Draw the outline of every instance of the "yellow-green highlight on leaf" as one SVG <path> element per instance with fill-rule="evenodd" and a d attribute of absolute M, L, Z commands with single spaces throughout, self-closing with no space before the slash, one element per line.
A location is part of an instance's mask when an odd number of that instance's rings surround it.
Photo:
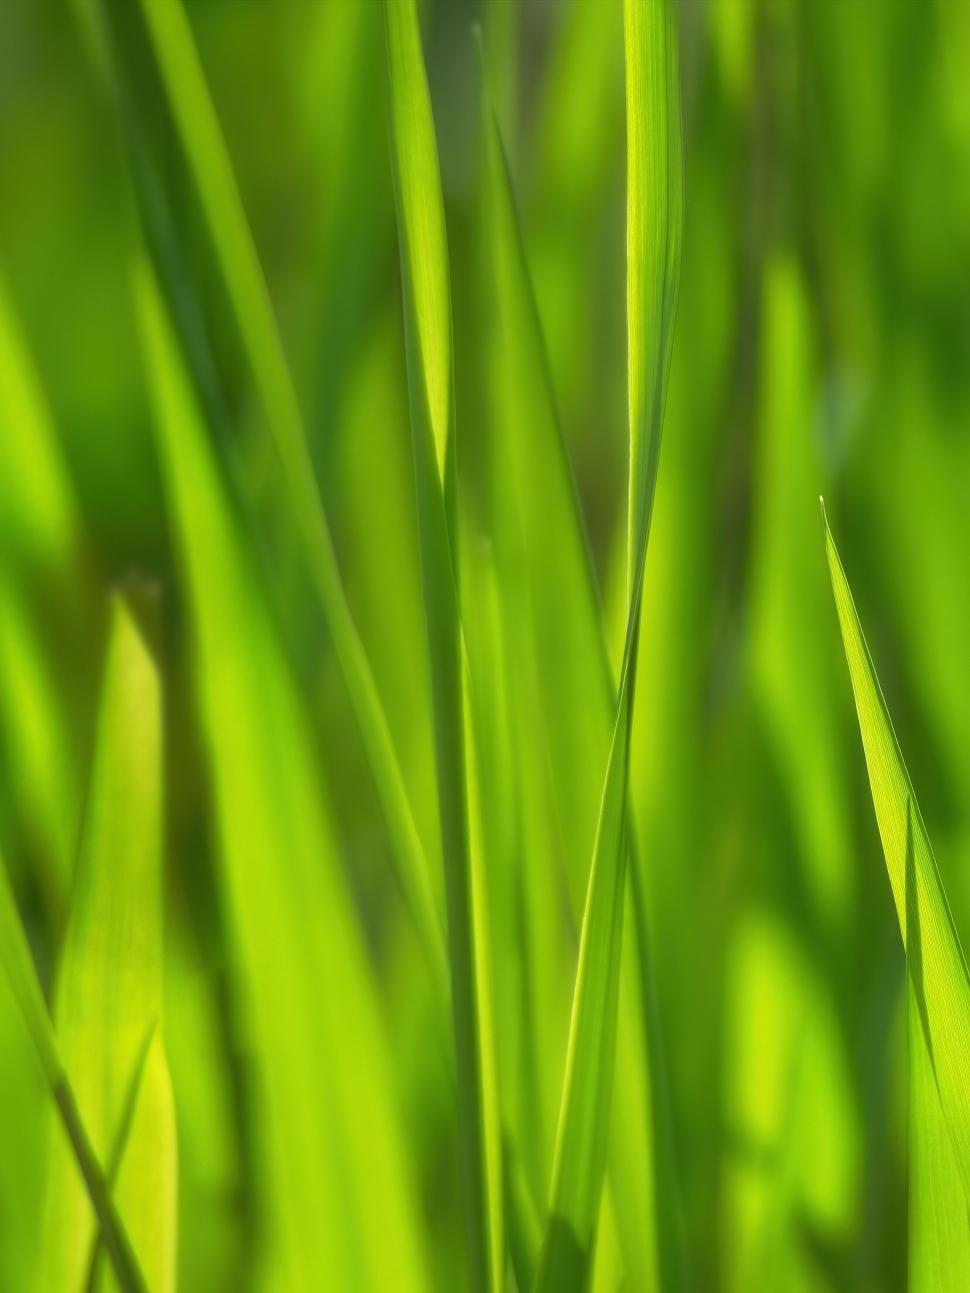
<path fill-rule="evenodd" d="M 176 1267 L 176 1137 L 172 1091 L 159 1023 L 162 1015 L 162 704 L 158 672 L 125 601 L 115 599 L 92 769 L 65 943 L 58 968 L 54 1018 L 60 1051 L 96 1154 L 106 1168 L 125 1119 L 127 1097 L 147 1035 L 151 1038 L 114 1192 L 121 1215 L 149 1286 L 158 1293 L 174 1290 Z M 44 1282 L 50 1289 L 83 1290 L 98 1226 L 68 1142 L 59 1126 L 54 1126 L 43 1259 Z"/>
<path fill-rule="evenodd" d="M 398 221 L 410 411 L 422 577 L 431 679 L 440 824 L 445 880 L 457 1086 L 459 1154 L 470 1287 L 478 1293 L 502 1288 L 505 1268 L 497 1068 L 492 1042 L 490 987 L 487 972 L 487 902 L 479 849 L 472 835 L 466 774 L 474 775 L 471 724 L 466 725 L 464 694 L 466 668 L 459 610 L 459 564 L 450 304 L 444 214 L 433 122 L 415 0 L 384 0 L 390 103 L 392 165 Z"/>
<path fill-rule="evenodd" d="M 195 188 L 209 234 L 207 252 L 213 262 L 213 281 L 221 280 L 235 320 L 260 404 L 281 463 L 296 527 L 358 723 L 385 818 L 400 883 L 434 976 L 444 983 L 445 959 L 441 921 L 433 894 L 428 856 L 418 833 L 407 790 L 370 664 L 351 614 L 316 479 L 305 428 L 264 277 L 228 153 L 181 0 L 138 0 L 137 8 L 174 124 L 174 141 L 153 138 L 156 105 L 139 103 L 139 92 L 144 94 L 137 42 L 126 29 L 138 19 L 114 0 L 101 0 L 107 29 L 113 33 L 118 77 L 127 89 L 120 102 L 139 113 L 140 132 L 130 132 L 132 169 L 137 177 L 147 164 L 139 149 L 157 148 L 159 155 L 150 159 L 155 185 L 166 170 L 166 147 L 179 147 Z M 176 199 L 166 194 L 169 205 L 163 219 L 177 224 Z M 156 262 L 162 288 L 174 291 Z M 183 344 L 191 346 L 195 336 L 183 335 Z M 153 202 L 164 196 L 152 191 Z"/>
<path fill-rule="evenodd" d="M 221 878 L 254 1045 L 258 1079 L 259 1188 L 268 1225 L 261 1272 L 274 1288 L 303 1293 L 322 1285 L 366 1293 L 417 1293 L 427 1287 L 422 1241 L 391 1085 L 376 997 L 334 844 L 305 717 L 258 580 L 235 523 L 161 296 L 148 264 L 136 264 L 135 287 L 147 369 L 155 404 L 158 448 L 190 597 L 197 698 L 214 780 L 215 806 L 222 859 Z"/>
<path fill-rule="evenodd" d="M 825 521 L 825 539 L 829 570 L 853 691 L 878 827 L 907 958 L 908 979 L 920 1020 L 958 1175 L 965 1195 L 964 1206 L 970 1201 L 970 976 L 937 865 L 834 541 Z M 917 1088 L 921 1088 L 921 1074 L 917 1072 Z"/>

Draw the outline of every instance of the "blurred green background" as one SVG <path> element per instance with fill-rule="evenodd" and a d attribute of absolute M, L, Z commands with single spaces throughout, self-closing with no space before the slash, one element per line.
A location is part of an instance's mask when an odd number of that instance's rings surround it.
<path fill-rule="evenodd" d="M 682 281 L 644 606 L 631 790 L 646 870 L 690 1261 L 697 1289 L 904 1289 L 906 1182 L 904 958 L 881 856 L 825 567 L 817 496 L 823 492 L 965 946 L 970 934 L 970 619 L 970 6 L 962 2 L 681 0 L 679 10 L 686 202 Z M 129 285 L 135 206 L 119 116 L 104 86 L 82 4 L 5 0 L 0 26 L 0 842 L 45 984 L 56 962 L 85 787 L 104 646 L 105 589 L 136 574 L 157 584 L 152 633 L 166 691 L 166 1037 L 179 1125 L 179 1287 L 199 1291 L 248 1288 L 261 1233 L 247 1027 L 216 871 L 212 779 L 192 697 L 188 605 L 156 450 Z M 282 333 L 353 614 L 369 655 L 425 841 L 437 827 L 380 8 L 367 0 L 194 0 L 188 13 Z M 616 659 L 622 646 L 626 538 L 625 169 L 622 15 L 613 0 L 430 0 L 421 10 L 446 205 L 452 282 L 460 471 L 473 534 L 486 465 L 483 291 L 476 225 L 481 178 L 473 24 L 480 24 L 556 390 Z M 293 519 L 228 318 L 208 318 L 226 413 L 216 436 L 222 470 L 248 533 L 311 727 L 343 871 L 378 984 L 392 1072 L 436 1288 L 463 1283 L 453 1115 L 432 987 L 388 863 L 389 844 L 352 711 L 294 533 Z M 0 1289 L 22 1288 L 40 1235 L 45 1100 L 4 985 L 0 1000 Z M 50 422 L 42 453 L 24 427 L 42 405 Z M 54 562 L 19 542 L 34 527 Z M 562 1056 L 547 1057 L 557 1087 Z"/>

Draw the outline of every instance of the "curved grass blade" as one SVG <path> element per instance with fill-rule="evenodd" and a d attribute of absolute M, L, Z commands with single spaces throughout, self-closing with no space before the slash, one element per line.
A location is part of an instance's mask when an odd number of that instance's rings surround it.
<path fill-rule="evenodd" d="M 587 1284 L 595 1223 L 605 1167 L 616 1034 L 627 839 L 626 793 L 645 556 L 658 466 L 661 428 L 678 284 L 682 209 L 679 88 L 673 11 L 669 5 L 627 0 L 624 9 L 628 151 L 627 284 L 630 441 L 629 561 L 627 626 L 616 714 L 590 873 L 582 928 L 548 1224 L 537 1279 L 538 1290 L 582 1288 Z"/>
<path fill-rule="evenodd" d="M 218 472 L 159 291 L 148 264 L 138 264 L 135 281 L 147 368 L 155 402 L 158 446 L 190 594 L 196 649 L 195 686 L 213 771 L 224 888 L 255 1038 L 255 1060 L 264 1098 L 260 1128 L 265 1169 L 259 1182 L 270 1225 L 266 1260 L 277 1287 L 299 1290 L 323 1284 L 353 1290 L 421 1290 L 427 1286 L 422 1246 L 391 1092 L 375 993 L 342 877 L 316 773 L 309 734 L 265 601 L 219 485 Z"/>
<path fill-rule="evenodd" d="M 89 792 L 66 937 L 58 973 L 54 1017 L 60 1050 L 96 1154 L 107 1164 L 124 1121 L 129 1086 L 148 1030 L 153 1036 L 114 1195 L 149 1285 L 159 1293 L 174 1289 L 176 1268 L 176 1138 L 172 1090 L 161 1035 L 154 1030 L 162 1010 L 162 760 L 161 693 L 157 671 L 124 600 L 113 603 L 109 644 Z M 96 1233 L 96 1222 L 68 1145 L 59 1135 L 52 1146 L 43 1266 L 49 1288 L 82 1289 Z"/>
<path fill-rule="evenodd" d="M 184 252 L 179 249 L 179 200 L 165 186 L 167 149 L 179 153 L 203 214 L 213 280 L 223 284 L 265 417 L 280 460 L 296 526 L 357 720 L 386 821 L 400 883 L 433 972 L 440 983 L 446 979 L 441 923 L 433 894 L 428 857 L 416 828 L 409 797 L 373 674 L 349 607 L 316 480 L 301 413 L 264 278 L 228 154 L 181 0 L 100 0 L 114 58 L 115 77 L 144 224 L 160 284 L 166 290 L 205 410 L 221 406 L 221 398 L 213 392 L 212 359 L 201 333 L 203 312 L 187 277 Z M 152 97 L 156 83 L 168 115 Z"/>
<path fill-rule="evenodd" d="M 5 866 L 0 858 L 0 962 L 69 1141 L 100 1227 L 104 1243 L 122 1293 L 147 1293 L 147 1287 L 106 1180 L 81 1118 L 76 1100 L 58 1050 L 53 1028 L 9 883 Z"/>
<path fill-rule="evenodd" d="M 440 822 L 445 879 L 457 1079 L 459 1139 L 470 1282 L 474 1290 L 498 1290 L 503 1281 L 502 1182 L 495 1058 L 491 1046 L 489 989 L 485 967 L 485 889 L 470 834 L 466 788 L 466 727 L 463 699 L 463 654 L 457 582 L 459 574 L 451 314 L 445 222 L 433 121 L 414 0 L 386 0 L 384 7 L 390 93 L 391 148 L 399 231 L 408 379 L 422 575 L 431 675 Z"/>
<path fill-rule="evenodd" d="M 926 1056 L 910 1052 L 913 1077 L 910 1112 L 911 1135 L 934 1136 L 939 1123 L 931 1101 L 922 1099 L 927 1090 L 925 1064 L 932 1073 L 950 1143 L 925 1144 L 914 1153 L 915 1185 L 926 1184 L 925 1197 L 915 1202 L 918 1208 L 931 1207 L 934 1193 L 946 1191 L 940 1181 L 926 1185 L 928 1166 L 935 1156 L 943 1174 L 949 1148 L 963 1192 L 964 1218 L 970 1198 L 970 976 L 936 862 L 845 575 L 822 506 L 827 559 L 858 718 L 878 827 L 907 958 L 908 991 L 918 1015 Z M 943 1230 L 933 1241 L 942 1242 Z"/>

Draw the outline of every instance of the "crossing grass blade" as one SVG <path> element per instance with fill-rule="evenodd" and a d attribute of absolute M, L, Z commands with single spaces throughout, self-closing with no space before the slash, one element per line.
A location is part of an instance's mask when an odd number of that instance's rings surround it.
<path fill-rule="evenodd" d="M 857 712 L 877 822 L 906 954 L 910 1047 L 910 1138 L 913 1170 L 910 1199 L 910 1230 L 916 1241 L 911 1266 L 930 1282 L 921 1287 L 939 1287 L 930 1276 L 939 1245 L 946 1244 L 955 1259 L 962 1261 L 967 1249 L 967 1210 L 970 1199 L 970 976 L 933 852 L 858 617 L 855 604 L 822 507 L 826 548 L 830 575 Z M 959 1181 L 964 1198 L 955 1201 L 952 1190 Z M 955 1218 L 962 1221 L 959 1237 L 954 1237 Z M 962 1269 L 958 1283 L 965 1283 L 968 1272 Z"/>
<path fill-rule="evenodd" d="M 434 975 L 441 982 L 445 976 L 442 926 L 434 899 L 428 857 L 416 827 L 409 797 L 374 677 L 348 603 L 316 479 L 303 420 L 264 277 L 182 0 L 99 1 L 113 56 L 114 77 L 144 228 L 158 278 L 169 302 L 204 409 L 212 421 L 225 413 L 204 324 L 207 310 L 190 273 L 190 253 L 181 245 L 184 201 L 166 185 L 171 154 L 178 156 L 202 217 L 207 263 L 206 281 L 222 284 L 269 432 L 278 454 L 295 527 L 326 619 L 384 813 L 400 884 Z"/>
<path fill-rule="evenodd" d="M 103 1171 L 84 1125 L 70 1081 L 59 1053 L 54 1031 L 10 886 L 5 865 L 0 858 L 0 963 L 69 1142 L 99 1225 L 104 1245 L 122 1293 L 147 1293 L 147 1287 Z"/>
<path fill-rule="evenodd" d="M 174 527 L 187 577 L 194 630 L 197 698 L 211 763 L 222 864 L 222 886 L 235 941 L 246 1006 L 251 1017 L 260 1087 L 261 1200 L 269 1221 L 264 1274 L 279 1288 L 302 1290 L 323 1282 L 351 1290 L 421 1290 L 427 1286 L 420 1233 L 391 1091 L 375 992 L 338 862 L 304 718 L 264 597 L 221 489 L 218 471 L 160 293 L 147 262 L 138 262 L 135 285 L 148 376 L 155 403 L 157 437 Z"/>
<path fill-rule="evenodd" d="M 399 235 L 410 409 L 422 577 L 431 678 L 442 853 L 444 863 L 457 1081 L 459 1142 L 470 1286 L 476 1290 L 496 1290 L 502 1286 L 505 1262 L 502 1217 L 502 1182 L 496 1064 L 491 1045 L 490 998 L 484 959 L 487 948 L 484 886 L 470 835 L 466 782 L 467 761 L 463 671 L 465 667 L 459 609 L 459 578 L 453 357 L 446 229 L 433 121 L 415 0 L 384 0 L 390 99 L 390 135 Z"/>
<path fill-rule="evenodd" d="M 630 478 L 627 624 L 615 720 L 591 866 L 581 935 L 548 1222 L 537 1280 L 538 1290 L 586 1287 L 592 1246 L 606 1160 L 619 993 L 625 875 L 628 847 L 626 802 L 630 740 L 645 558 L 659 459 L 660 438 L 678 285 L 682 210 L 679 85 L 673 9 L 668 5 L 627 0 L 624 9 L 627 121 L 627 300 L 630 434 Z"/>
<path fill-rule="evenodd" d="M 531 825 L 530 847 L 523 863 L 530 878 L 538 871 L 542 889 L 532 883 L 524 899 L 526 928 L 539 922 L 531 939 L 539 952 L 535 1030 L 546 1037 L 556 1010 L 549 937 L 554 937 L 555 887 L 544 871 L 561 853 L 574 909 L 579 917 L 599 806 L 589 768 L 607 760 L 614 723 L 616 695 L 606 652 L 600 606 L 575 485 L 561 427 L 502 140 L 485 94 L 484 117 L 486 278 L 493 286 L 495 316 L 494 522 L 507 621 L 517 630 L 510 676 L 522 685 L 517 705 L 534 716 L 520 727 L 516 745 L 523 767 L 550 768 L 562 840 L 545 856 L 536 853 L 546 809 L 535 777 L 522 799 L 522 818 Z M 622 955 L 618 1043 L 622 1056 L 616 1075 L 614 1129 L 610 1151 L 612 1194 L 628 1272 L 639 1287 L 650 1288 L 664 1271 L 665 1287 L 675 1287 L 678 1241 L 672 1200 L 675 1189 L 663 1060 L 644 922 L 631 914 L 629 919 L 641 928 L 628 931 Z M 631 883 L 634 908 L 642 908 L 643 885 Z M 562 1053 L 547 1040 L 544 1054 Z M 632 836 L 626 842 L 637 868 Z"/>
<path fill-rule="evenodd" d="M 162 1012 L 162 764 L 161 691 L 157 669 L 123 599 L 115 599 L 92 769 L 65 942 L 58 970 L 54 1018 L 59 1047 L 96 1155 L 107 1165 L 124 1119 L 132 1072 L 136 1071 L 146 1033 L 152 1037 L 114 1194 L 149 1287 L 161 1293 L 176 1287 L 176 1143 L 174 1106 L 162 1035 L 156 1027 Z M 83 1289 L 97 1224 L 76 1167 L 70 1144 L 59 1132 L 54 1139 L 49 1175 L 43 1267 L 49 1288 Z"/>

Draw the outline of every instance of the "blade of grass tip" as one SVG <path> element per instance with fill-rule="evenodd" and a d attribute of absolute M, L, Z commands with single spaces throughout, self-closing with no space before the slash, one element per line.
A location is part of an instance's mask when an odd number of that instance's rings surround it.
<path fill-rule="evenodd" d="M 469 1271 L 472 1289 L 495 1290 L 503 1283 L 502 1183 L 495 1059 L 490 1047 L 489 992 L 483 969 L 485 887 L 478 875 L 470 838 L 465 779 L 466 756 L 463 702 L 463 657 L 457 586 L 457 500 L 452 343 L 445 220 L 433 121 L 414 0 L 386 0 L 384 7 L 390 98 L 391 149 L 400 244 L 407 363 L 421 563 L 430 665 L 456 1056 L 459 1138 Z"/>
<path fill-rule="evenodd" d="M 76 1100 L 58 1050 L 53 1028 L 10 886 L 5 865 L 0 858 L 0 961 L 69 1141 L 103 1235 L 104 1242 L 122 1293 L 147 1293 L 147 1287 L 102 1170 L 82 1121 Z"/>
<path fill-rule="evenodd" d="M 212 770 L 221 860 L 220 877 L 236 948 L 243 994 L 251 1012 L 259 1092 L 257 1134 L 261 1158 L 257 1184 L 269 1228 L 263 1256 L 276 1287 L 302 1291 L 311 1283 L 370 1293 L 391 1288 L 416 1293 L 428 1286 L 414 1190 L 409 1178 L 393 1096 L 376 994 L 332 835 L 302 704 L 291 679 L 268 606 L 227 500 L 194 392 L 150 264 L 138 261 L 133 278 L 146 366 L 155 408 L 158 451 L 188 589 L 195 649 L 194 683 Z"/>
<path fill-rule="evenodd" d="M 615 1047 L 627 840 L 626 792 L 644 567 L 659 457 L 660 436 L 678 285 L 682 215 L 679 94 L 673 6 L 626 0 L 624 11 L 628 170 L 627 227 L 627 287 L 630 441 L 629 561 L 627 626 L 615 722 L 594 847 L 582 927 L 548 1223 L 537 1281 L 538 1290 L 583 1288 L 586 1283 L 605 1168 Z"/>
<path fill-rule="evenodd" d="M 879 832 L 907 958 L 908 980 L 919 1013 L 928 1054 L 964 1195 L 964 1207 L 970 1200 L 970 976 L 937 865 L 857 613 L 856 607 L 821 503 L 828 565 L 853 692 Z M 922 1074 L 916 1071 L 918 1089 L 922 1089 Z"/>
<path fill-rule="evenodd" d="M 162 707 L 159 674 L 125 599 L 115 596 L 90 782 L 65 942 L 57 974 L 54 1019 L 60 1052 L 96 1154 L 106 1164 L 124 1117 L 131 1077 L 148 1030 L 153 1038 L 114 1195 L 149 1286 L 158 1293 L 174 1289 L 176 1272 L 176 1138 L 173 1093 L 161 1035 L 154 1027 L 162 1012 Z M 49 1170 L 43 1268 L 49 1288 L 82 1288 L 96 1234 L 96 1220 L 77 1174 L 69 1144 L 56 1135 Z"/>
<path fill-rule="evenodd" d="M 184 8 L 178 0 L 141 0 L 138 5 L 116 0 L 101 0 L 124 110 L 139 114 L 138 129 L 126 129 L 136 187 L 147 172 L 145 158 L 135 154 L 156 144 L 158 105 L 140 102 L 140 94 L 148 94 L 140 45 L 145 40 L 169 108 L 175 139 L 163 141 L 152 169 L 155 187 L 141 205 L 149 225 L 160 202 L 168 206 L 157 215 L 165 228 L 145 228 L 162 285 L 173 298 L 184 296 L 187 284 L 173 282 L 159 250 L 178 230 L 178 201 L 157 186 L 165 172 L 165 144 L 180 150 L 197 194 L 209 234 L 208 251 L 226 292 L 261 405 L 280 460 L 293 516 L 356 716 L 389 833 L 399 880 L 436 981 L 446 983 L 442 925 L 433 895 L 428 857 L 417 830 L 408 794 L 374 677 L 348 604 L 316 479 L 299 405 L 285 357 L 268 290 Z M 201 316 L 197 309 L 176 314 L 188 355 L 198 350 L 190 324 Z"/>

